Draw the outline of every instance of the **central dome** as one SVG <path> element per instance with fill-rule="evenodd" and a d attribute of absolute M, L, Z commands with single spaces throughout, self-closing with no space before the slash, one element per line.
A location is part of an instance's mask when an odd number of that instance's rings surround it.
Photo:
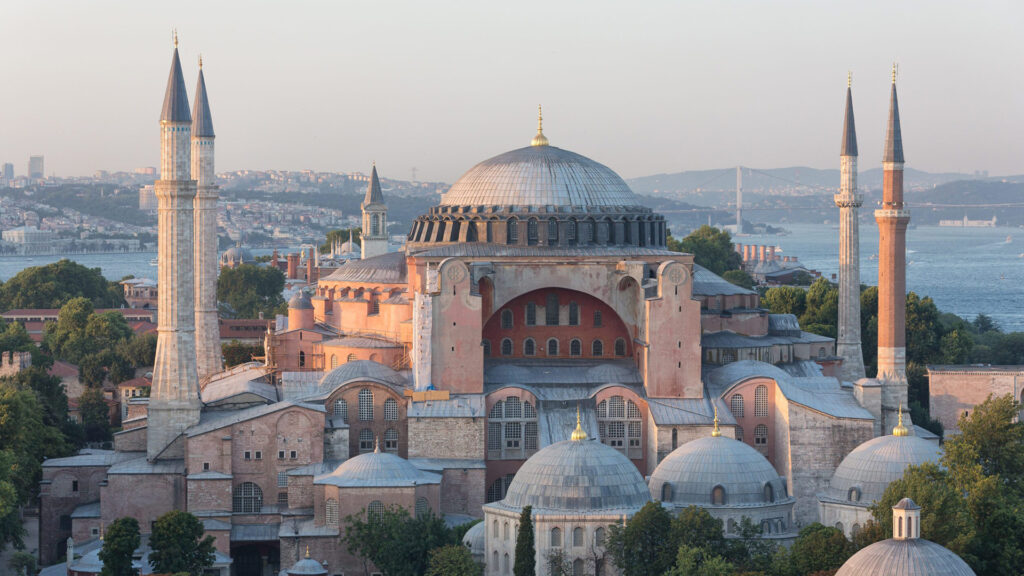
<path fill-rule="evenodd" d="M 636 206 L 640 203 L 623 179 L 606 166 L 573 152 L 548 145 L 534 145 L 510 151 L 481 162 L 465 173 L 442 198 L 441 206 Z"/>

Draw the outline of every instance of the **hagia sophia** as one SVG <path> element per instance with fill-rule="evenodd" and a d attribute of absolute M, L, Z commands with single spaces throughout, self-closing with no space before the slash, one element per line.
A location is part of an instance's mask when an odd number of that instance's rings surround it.
<path fill-rule="evenodd" d="M 857 153 L 851 92 L 848 87 L 841 159 L 840 326 L 837 340 L 804 332 L 793 315 L 770 314 L 760 305 L 758 293 L 734 285 L 696 264 L 692 255 L 668 250 L 666 220 L 643 205 L 613 169 L 549 142 L 540 123 L 530 145 L 494 156 L 469 169 L 429 212 L 415 219 L 402 251 L 388 251 L 386 200 L 374 165 L 364 202 L 360 254 L 320 276 L 290 299 L 288 312 L 266 336 L 266 358 L 224 371 L 217 337 L 214 130 L 201 62 L 194 103 L 190 108 L 176 45 L 160 121 L 162 174 L 155 187 L 159 203 L 159 338 L 151 397 L 141 413 L 130 414 L 110 451 L 93 450 L 43 463 L 39 552 L 48 574 L 97 575 L 103 528 L 123 515 L 138 518 L 144 541 L 136 559 L 143 575 L 150 573 L 145 544 L 153 520 L 171 510 L 186 510 L 200 518 L 216 545 L 215 573 L 236 575 L 363 574 L 364 561 L 349 554 L 342 540 L 346 516 L 399 504 L 415 514 L 430 510 L 453 526 L 481 518 L 464 539 L 488 575 L 511 574 L 520 512 L 533 506 L 538 574 L 550 549 L 561 549 L 577 574 L 615 574 L 602 549 L 606 526 L 622 522 L 652 500 L 674 511 L 694 505 L 706 508 L 732 535 L 745 517 L 762 527 L 763 537 L 789 543 L 803 526 L 819 521 L 852 536 L 871 518 L 868 508 L 909 465 L 939 460 L 938 438 L 910 422 L 906 412 L 904 243 L 909 213 L 903 205 L 903 152 L 894 76 L 885 157 L 884 203 L 875 213 L 880 228 L 879 377 L 865 379 L 860 344 Z M 909 556 L 920 566 L 959 560 L 942 547 L 920 539 L 919 507 L 905 499 L 894 509 L 900 532 L 855 554 L 839 574 L 868 574 L 867 567 Z"/>

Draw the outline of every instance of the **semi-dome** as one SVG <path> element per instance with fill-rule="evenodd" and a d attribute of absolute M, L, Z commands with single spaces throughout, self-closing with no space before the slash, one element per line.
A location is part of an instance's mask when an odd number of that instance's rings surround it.
<path fill-rule="evenodd" d="M 371 360 L 354 360 L 341 365 L 324 375 L 319 382 L 319 388 L 321 392 L 328 393 L 349 382 L 357 380 L 367 380 L 395 386 L 405 386 L 406 380 L 402 375 L 389 367 Z"/>
<path fill-rule="evenodd" d="M 343 487 L 403 487 L 441 483 L 438 475 L 420 470 L 407 460 L 395 454 L 379 451 L 379 447 L 372 453 L 361 454 L 345 461 L 333 471 L 315 478 L 313 483 Z"/>
<path fill-rule="evenodd" d="M 647 486 L 635 465 L 618 450 L 597 441 L 579 437 L 583 433 L 578 429 L 571 440 L 554 443 L 538 451 L 525 462 L 514 477 L 503 500 L 499 504 L 504 508 L 521 509 L 529 504 L 535 511 L 563 511 L 574 514 L 605 511 L 618 513 L 637 510 L 651 500 Z"/>
<path fill-rule="evenodd" d="M 717 488 L 721 488 L 722 505 L 726 506 L 776 503 L 789 500 L 784 483 L 776 471 L 764 456 L 744 442 L 722 436 L 710 436 L 687 442 L 672 452 L 657 466 L 650 479 L 651 497 L 681 507 L 696 505 L 705 507 L 714 505 L 713 494 Z M 672 488 L 664 488 L 667 483 Z"/>
<path fill-rule="evenodd" d="M 916 436 L 904 435 L 888 435 L 875 438 L 861 444 L 847 455 L 837 468 L 831 480 L 828 495 L 833 499 L 846 501 L 850 503 L 865 506 L 881 499 L 889 484 L 902 477 L 907 467 L 919 465 L 928 462 L 938 463 L 940 456 L 940 448 L 931 442 Z"/>
<path fill-rule="evenodd" d="M 552 146 L 534 145 L 510 151 L 480 162 L 461 177 L 442 198 L 441 206 L 635 206 L 639 202 L 624 180 L 608 167 L 576 153 Z"/>

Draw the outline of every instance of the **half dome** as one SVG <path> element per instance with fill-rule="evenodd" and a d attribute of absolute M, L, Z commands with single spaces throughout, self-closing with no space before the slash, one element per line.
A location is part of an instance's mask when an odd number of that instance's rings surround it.
<path fill-rule="evenodd" d="M 828 495 L 833 499 L 846 501 L 852 504 L 867 506 L 881 498 L 889 484 L 902 477 L 907 467 L 919 465 L 928 462 L 938 463 L 940 456 L 940 448 L 931 442 L 916 436 L 885 435 L 866 441 L 849 453 L 838 466 L 831 480 Z"/>

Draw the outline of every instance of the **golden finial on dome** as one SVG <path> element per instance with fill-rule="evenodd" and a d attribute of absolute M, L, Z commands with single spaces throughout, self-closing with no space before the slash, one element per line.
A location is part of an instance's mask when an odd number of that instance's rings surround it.
<path fill-rule="evenodd" d="M 902 410 L 902 405 L 900 402 L 898 409 L 898 421 L 897 425 L 892 432 L 893 436 L 909 436 L 909 429 L 903 425 Z"/>
<path fill-rule="evenodd" d="M 576 427 L 571 436 L 571 441 L 579 441 L 586 440 L 587 436 L 581 425 L 581 419 L 579 405 L 577 405 L 577 423 Z"/>
<path fill-rule="evenodd" d="M 199 68 L 201 71 L 203 67 L 203 61 L 202 54 L 200 54 L 198 58 L 198 62 Z"/>
<path fill-rule="evenodd" d="M 852 72 L 850 71 L 848 71 L 848 87 L 849 89 L 852 85 Z"/>
<path fill-rule="evenodd" d="M 531 142 L 531 146 L 549 146 L 549 141 L 544 135 L 542 129 L 542 109 L 541 105 L 538 105 L 538 130 L 537 135 L 533 138 Z"/>
<path fill-rule="evenodd" d="M 711 437 L 721 437 L 721 432 L 719 428 L 719 420 L 718 416 L 717 405 L 714 405 L 714 412 L 713 429 L 711 433 Z"/>
<path fill-rule="evenodd" d="M 892 83 L 895 84 L 896 82 L 898 67 L 896 62 L 893 62 L 892 67 Z"/>
<path fill-rule="evenodd" d="M 307 559 L 311 558 L 310 557 L 310 548 L 308 544 L 307 544 L 306 548 L 305 557 Z"/>
<path fill-rule="evenodd" d="M 178 47 L 178 34 L 176 29 L 173 29 L 172 34 L 173 32 L 173 40 L 174 48 L 177 49 Z"/>

